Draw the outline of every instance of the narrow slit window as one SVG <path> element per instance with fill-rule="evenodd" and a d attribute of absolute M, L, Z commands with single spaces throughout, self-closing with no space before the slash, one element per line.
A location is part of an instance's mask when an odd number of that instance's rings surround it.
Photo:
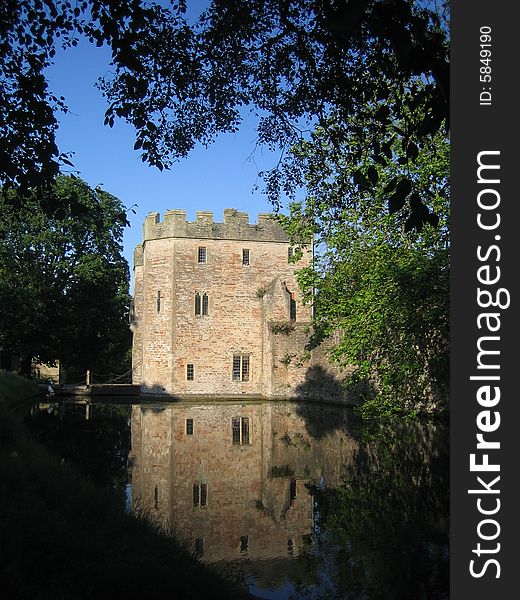
<path fill-rule="evenodd" d="M 135 301 L 132 297 L 132 299 L 130 299 L 129 314 L 129 323 L 132 324 L 135 322 Z"/>
<path fill-rule="evenodd" d="M 244 535 L 240 537 L 240 551 L 243 552 L 247 552 L 248 550 L 249 543 L 249 539 L 248 535 Z"/>
<path fill-rule="evenodd" d="M 249 381 L 249 356 L 247 355 L 243 355 L 242 358 L 242 373 L 241 371 L 242 377 L 242 381 Z"/>
<path fill-rule="evenodd" d="M 233 373 L 232 377 L 233 381 L 240 381 L 241 377 L 241 356 L 239 355 L 234 355 L 233 358 Z"/>
<path fill-rule="evenodd" d="M 202 314 L 203 316 L 207 316 L 209 313 L 209 307 L 208 296 L 205 292 L 202 296 Z"/>
<path fill-rule="evenodd" d="M 291 262 L 294 255 L 294 249 L 291 247 L 289 247 L 288 250 L 288 260 L 289 264 Z"/>
<path fill-rule="evenodd" d="M 207 252 L 206 247 L 199 247 L 198 250 L 198 264 L 202 264 L 207 262 Z"/>
<path fill-rule="evenodd" d="M 188 381 L 193 381 L 194 379 L 194 365 L 190 363 L 188 363 L 186 369 L 186 376 Z"/>
<path fill-rule="evenodd" d="M 159 506 L 159 496 L 158 487 L 156 484 L 154 491 L 154 508 L 157 510 Z"/>
<path fill-rule="evenodd" d="M 195 296 L 195 314 L 196 316 L 201 315 L 201 295 L 198 293 L 196 293 Z"/>
<path fill-rule="evenodd" d="M 199 483 L 194 483 L 193 488 L 193 504 L 194 508 L 198 508 L 200 503 L 200 488 Z"/>
<path fill-rule="evenodd" d="M 232 440 L 233 444 L 238 445 L 241 443 L 241 431 L 240 418 L 234 417 L 236 418 L 232 418 Z"/>
<path fill-rule="evenodd" d="M 248 249 L 243 249 L 242 252 L 242 264 L 245 266 L 249 266 L 250 264 L 250 250 Z"/>
<path fill-rule="evenodd" d="M 295 322 L 296 318 L 296 301 L 294 298 L 294 294 L 291 294 L 290 305 L 290 320 Z"/>
<path fill-rule="evenodd" d="M 201 507 L 203 507 L 203 508 L 207 506 L 207 483 L 202 483 L 200 487 L 201 492 L 200 503 Z"/>
<path fill-rule="evenodd" d="M 204 554 L 204 538 L 196 538 L 195 541 L 195 555 L 198 557 L 202 557 Z"/>
<path fill-rule="evenodd" d="M 242 441 L 241 439 L 242 444 L 249 444 L 249 418 L 242 418 L 241 429 Z"/>
<path fill-rule="evenodd" d="M 188 418 L 187 420 L 186 418 L 186 434 L 189 435 L 193 435 L 194 429 L 194 423 L 192 418 Z"/>
<path fill-rule="evenodd" d="M 156 303 L 157 313 L 159 313 L 161 308 L 161 292 L 159 289 L 157 292 Z"/>
<path fill-rule="evenodd" d="M 292 478 L 290 482 L 290 498 L 291 504 L 296 498 L 296 479 Z"/>

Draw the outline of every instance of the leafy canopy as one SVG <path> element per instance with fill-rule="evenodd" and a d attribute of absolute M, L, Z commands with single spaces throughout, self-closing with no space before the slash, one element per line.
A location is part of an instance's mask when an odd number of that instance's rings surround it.
<path fill-rule="evenodd" d="M 41 194 L 31 190 L 22 195 L 20 191 L 0 189 L 0 350 L 43 362 L 50 362 L 59 359 L 63 366 L 90 368 L 101 366 L 104 373 L 112 359 L 122 355 L 129 348 L 130 338 L 126 316 L 128 309 L 128 265 L 122 254 L 122 234 L 127 221 L 124 209 L 119 199 L 100 189 L 92 189 L 79 179 L 59 175 L 53 188 Z"/>
<path fill-rule="evenodd" d="M 107 43 L 112 50 L 113 74 L 100 84 L 109 104 L 104 122 L 111 127 L 116 117 L 124 118 L 136 128 L 135 148 L 146 162 L 162 170 L 183 157 L 198 143 L 209 144 L 221 133 L 237 131 L 245 108 L 258 115 L 258 142 L 285 151 L 309 129 L 326 124 L 332 111 L 343 124 L 354 116 L 359 125 L 350 127 L 359 141 L 373 148 L 371 160 L 376 164 L 386 163 L 394 135 L 404 145 L 407 160 L 414 163 L 425 137 L 447 128 L 449 75 L 446 13 L 437 14 L 428 3 L 411 0 L 213 0 L 195 23 L 187 19 L 186 2 L 148 3 L 138 0 L 84 0 L 74 4 L 66 0 L 8 0 L 1 5 L 3 43 L 0 47 L 1 100 L 6 109 L 0 120 L 0 151 L 0 184 L 31 185 L 52 179 L 68 158 L 59 154 L 54 137 L 56 128 L 55 111 L 66 106 L 48 90 L 43 73 L 59 47 L 75 46 L 82 35 L 98 46 Z M 351 161 L 358 162 L 361 151 L 359 147 L 347 149 Z M 411 208 L 418 222 L 424 222 L 424 214 Z"/>
<path fill-rule="evenodd" d="M 295 188 L 306 187 L 305 199 L 291 203 L 288 216 L 280 217 L 293 240 L 303 245 L 314 239 L 314 260 L 311 266 L 299 271 L 299 282 L 307 300 L 314 302 L 313 334 L 310 343 L 311 348 L 339 331 L 342 335 L 330 354 L 339 363 L 358 367 L 349 384 L 364 391 L 366 401 L 361 409 L 366 416 L 394 413 L 407 413 L 446 407 L 448 386 L 449 340 L 449 143 L 439 133 L 420 149 L 414 166 L 397 159 L 407 151 L 395 140 L 391 150 L 396 159 L 386 165 L 373 166 L 369 161 L 352 164 L 342 146 L 329 145 L 327 135 L 317 128 L 310 139 L 296 145 L 283 165 L 286 177 Z M 403 173 L 416 188 L 429 191 L 430 211 L 417 194 L 412 192 L 406 205 L 404 199 L 411 189 L 400 191 Z M 331 121 L 327 127 L 341 130 L 345 147 L 355 143 L 342 123 Z M 413 223 L 412 203 L 423 212 L 426 224 Z M 370 187 L 355 174 L 365 172 L 373 181 Z"/>

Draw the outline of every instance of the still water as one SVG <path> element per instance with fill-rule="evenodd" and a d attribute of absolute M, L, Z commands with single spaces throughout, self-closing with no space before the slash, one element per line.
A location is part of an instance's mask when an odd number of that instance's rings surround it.
<path fill-rule="evenodd" d="M 449 504 L 448 431 L 442 423 L 361 425 L 349 409 L 315 404 L 270 402 L 137 403 L 99 400 L 87 405 L 72 400 L 39 404 L 26 419 L 30 430 L 64 460 L 71 463 L 96 482 L 117 488 L 128 509 L 143 513 L 177 537 L 200 560 L 215 567 L 255 597 L 274 600 L 349 599 L 419 600 L 448 598 L 448 508 Z"/>

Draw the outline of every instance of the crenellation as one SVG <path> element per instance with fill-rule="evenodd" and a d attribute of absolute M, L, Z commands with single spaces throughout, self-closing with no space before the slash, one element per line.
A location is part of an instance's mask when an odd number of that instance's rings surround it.
<path fill-rule="evenodd" d="M 196 222 L 200 225 L 212 225 L 213 223 L 213 212 L 211 211 L 196 211 Z"/>
<path fill-rule="evenodd" d="M 258 223 L 250 225 L 248 213 L 239 211 L 235 209 L 224 209 L 224 217 L 223 222 L 214 222 L 212 211 L 196 211 L 196 221 L 192 222 L 186 220 L 186 210 L 170 209 L 165 214 L 162 222 L 159 213 L 153 212 L 146 217 L 143 227 L 143 243 L 156 239 L 179 238 L 191 238 L 225 240 L 239 240 L 288 243 L 288 237 L 280 225 L 269 214 L 258 214 Z"/>

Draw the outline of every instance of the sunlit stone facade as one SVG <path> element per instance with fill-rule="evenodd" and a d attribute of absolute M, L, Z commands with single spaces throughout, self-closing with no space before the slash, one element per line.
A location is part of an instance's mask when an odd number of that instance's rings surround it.
<path fill-rule="evenodd" d="M 321 355 L 316 354 L 308 361 L 301 363 L 312 307 L 303 303 L 296 279 L 296 271 L 311 262 L 311 247 L 307 249 L 298 263 L 290 262 L 291 248 L 288 238 L 278 223 L 266 214 L 259 214 L 256 224 L 250 224 L 248 214 L 226 208 L 223 223 L 213 222 L 213 213 L 198 211 L 195 222 L 186 222 L 186 210 L 169 210 L 161 222 L 158 213 L 150 213 L 144 222 L 143 241 L 135 250 L 134 261 L 135 292 L 132 320 L 133 340 L 133 383 L 140 385 L 143 393 L 162 393 L 181 396 L 210 396 L 289 397 L 311 395 L 317 379 L 327 379 L 327 369 Z"/>

